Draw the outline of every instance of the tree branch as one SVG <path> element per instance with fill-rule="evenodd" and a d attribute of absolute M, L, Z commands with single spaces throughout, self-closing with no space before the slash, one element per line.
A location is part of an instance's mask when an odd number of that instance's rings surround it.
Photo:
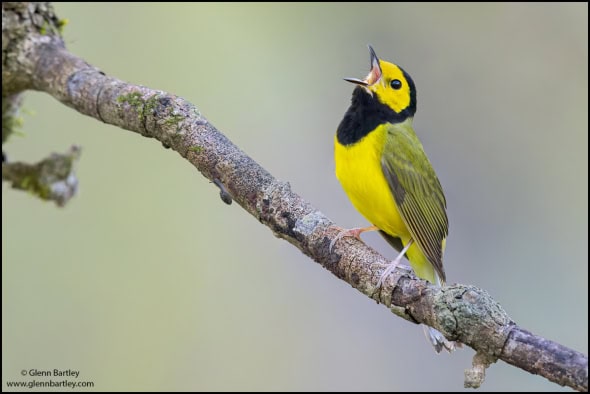
<path fill-rule="evenodd" d="M 460 341 L 476 350 L 473 369 L 466 371 L 466 386 L 478 387 L 483 380 L 485 368 L 498 359 L 555 382 L 582 391 L 588 390 L 588 356 L 556 343 L 534 335 L 516 325 L 497 302 L 486 292 L 473 286 L 457 285 L 438 288 L 400 269 L 395 271 L 381 289 L 374 288 L 387 260 L 357 240 L 347 239 L 338 242 L 334 251 L 330 254 L 329 245 L 337 232 L 328 218 L 292 191 L 288 183 L 278 181 L 231 142 L 200 114 L 194 105 L 177 96 L 145 87 L 133 85 L 108 76 L 67 51 L 55 29 L 43 32 L 32 15 L 42 14 L 43 25 L 57 23 L 51 7 L 44 3 L 3 3 L 3 99 L 29 89 L 44 91 L 75 110 L 99 120 L 159 141 L 166 147 L 174 150 L 198 169 L 202 174 L 221 188 L 221 197 L 227 203 L 233 199 L 259 221 L 271 229 L 275 236 L 285 239 L 336 276 L 406 320 L 435 327 L 452 340 Z M 11 29 L 19 33 L 11 35 Z"/>

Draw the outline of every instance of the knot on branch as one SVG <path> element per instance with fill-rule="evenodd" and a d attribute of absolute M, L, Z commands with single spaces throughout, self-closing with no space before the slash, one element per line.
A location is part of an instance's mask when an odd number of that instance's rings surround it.
<path fill-rule="evenodd" d="M 391 301 L 392 307 L 402 307 L 413 320 L 433 327 L 440 331 L 449 339 L 459 341 L 472 347 L 477 351 L 494 356 L 499 356 L 514 324 L 502 307 L 485 291 L 476 287 L 457 284 L 439 288 L 425 281 L 415 279 L 410 276 L 402 276 L 394 289 Z"/>

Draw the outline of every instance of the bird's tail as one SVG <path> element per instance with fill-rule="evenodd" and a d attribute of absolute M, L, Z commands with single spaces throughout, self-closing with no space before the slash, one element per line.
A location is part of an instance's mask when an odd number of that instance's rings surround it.
<path fill-rule="evenodd" d="M 456 342 L 450 341 L 447 340 L 442 333 L 435 329 L 426 325 L 422 325 L 426 336 L 433 346 L 436 352 L 439 353 L 444 349 L 448 351 L 449 353 L 455 350 L 456 346 Z"/>

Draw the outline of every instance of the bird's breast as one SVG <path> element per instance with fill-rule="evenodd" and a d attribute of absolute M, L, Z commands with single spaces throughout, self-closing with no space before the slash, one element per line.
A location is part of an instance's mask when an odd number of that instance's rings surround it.
<path fill-rule="evenodd" d="M 382 170 L 381 161 L 387 132 L 385 126 L 380 126 L 355 143 L 348 145 L 341 145 L 335 137 L 335 165 L 336 175 L 344 190 L 355 207 L 369 222 L 391 235 L 404 238 L 410 238 L 409 233 L 400 215 L 396 204 Z"/>

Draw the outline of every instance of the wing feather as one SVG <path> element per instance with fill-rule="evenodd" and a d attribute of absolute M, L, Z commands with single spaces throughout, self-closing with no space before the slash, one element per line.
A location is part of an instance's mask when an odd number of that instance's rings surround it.
<path fill-rule="evenodd" d="M 433 266 L 441 280 L 446 280 L 442 261 L 443 255 L 444 241 L 448 234 L 448 220 L 446 212 L 446 202 L 441 185 L 426 155 L 420 142 L 409 124 L 405 122 L 401 124 L 388 124 L 387 129 L 387 137 L 381 161 L 382 168 L 401 215 L 412 237 L 418 246 Z"/>

